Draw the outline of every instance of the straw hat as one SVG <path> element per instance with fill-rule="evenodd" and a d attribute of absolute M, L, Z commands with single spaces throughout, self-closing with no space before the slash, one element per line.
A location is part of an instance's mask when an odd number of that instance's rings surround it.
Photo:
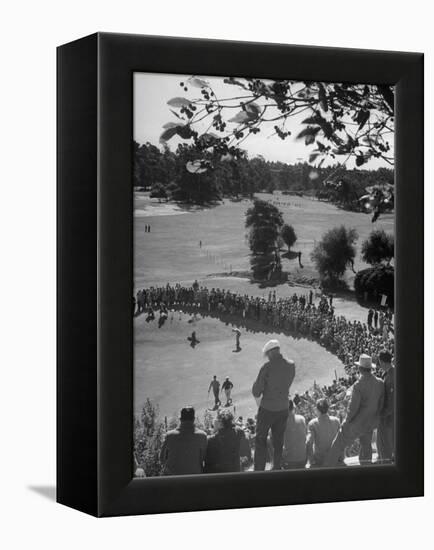
<path fill-rule="evenodd" d="M 369 355 L 365 354 L 361 354 L 358 361 L 354 362 L 356 363 L 354 364 L 360 368 L 367 369 L 371 369 L 376 367 L 376 366 L 373 362 L 372 364 L 372 359 Z"/>

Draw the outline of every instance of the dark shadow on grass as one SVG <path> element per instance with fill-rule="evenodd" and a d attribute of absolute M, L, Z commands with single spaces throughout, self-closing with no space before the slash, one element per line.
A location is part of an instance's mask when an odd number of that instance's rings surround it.
<path fill-rule="evenodd" d="M 27 488 L 31 491 L 32 491 L 54 502 L 56 501 L 56 487 L 54 486 L 28 486 Z"/>
<path fill-rule="evenodd" d="M 314 334 L 310 335 L 309 332 L 302 333 L 299 326 L 297 330 L 292 330 L 288 328 L 279 326 L 274 326 L 270 324 L 264 319 L 254 319 L 249 317 L 243 318 L 235 314 L 226 313 L 219 311 L 205 311 L 192 306 L 182 305 L 184 306 L 177 306 L 177 311 L 181 311 L 184 313 L 191 314 L 195 312 L 203 318 L 207 317 L 219 320 L 227 326 L 231 325 L 236 327 L 245 329 L 247 332 L 271 334 L 282 334 L 290 336 L 296 339 L 305 339 L 319 343 Z"/>

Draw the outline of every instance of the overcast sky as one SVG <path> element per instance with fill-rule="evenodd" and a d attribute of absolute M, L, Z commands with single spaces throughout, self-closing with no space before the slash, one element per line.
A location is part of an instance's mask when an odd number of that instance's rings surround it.
<path fill-rule="evenodd" d="M 134 139 L 139 143 L 149 142 L 160 147 L 159 139 L 163 130 L 162 125 L 170 121 L 177 122 L 176 118 L 170 111 L 167 101 L 174 97 L 185 97 L 189 99 L 200 97 L 200 89 L 189 87 L 188 93 L 179 85 L 191 75 L 182 75 L 147 73 L 134 73 Z M 293 133 L 284 140 L 273 134 L 273 123 L 264 123 L 260 133 L 248 137 L 242 144 L 242 148 L 247 149 L 250 158 L 261 155 L 267 160 L 274 161 L 280 161 L 291 164 L 301 161 L 307 161 L 310 153 L 315 149 L 315 145 L 306 146 L 303 140 L 295 140 L 295 136 L 303 129 L 301 122 L 306 116 L 306 112 L 299 115 L 292 117 L 286 127 Z M 214 91 L 219 98 L 229 98 L 242 92 L 238 87 L 224 84 L 222 77 L 201 76 L 210 83 Z M 363 168 L 375 169 L 380 166 L 391 166 L 380 159 L 374 159 L 365 164 Z M 171 150 L 175 151 L 178 144 L 185 141 L 175 136 L 168 143 Z M 352 158 L 347 164 L 348 169 L 355 165 Z M 207 125 L 196 127 L 204 132 L 210 122 Z M 326 158 L 324 165 L 335 162 Z"/>

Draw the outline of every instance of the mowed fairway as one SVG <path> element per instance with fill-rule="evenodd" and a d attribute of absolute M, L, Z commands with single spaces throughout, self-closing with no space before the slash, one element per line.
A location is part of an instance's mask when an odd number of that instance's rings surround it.
<path fill-rule="evenodd" d="M 160 407 L 161 414 L 169 416 L 176 414 L 183 405 L 191 404 L 204 411 L 213 401 L 207 398 L 207 389 L 213 373 L 221 380 L 229 375 L 235 384 L 234 396 L 238 414 L 254 414 L 256 408 L 251 393 L 251 387 L 262 361 L 261 349 L 266 340 L 273 337 L 273 333 L 243 332 L 241 353 L 233 353 L 234 339 L 230 327 L 216 319 L 206 318 L 198 321 L 195 326 L 187 322 L 192 316 L 175 314 L 172 322 L 168 321 L 160 330 L 156 321 L 147 325 L 144 314 L 134 318 L 135 347 L 134 352 L 135 376 L 134 380 L 135 412 L 139 412 L 144 400 L 149 397 Z M 251 202 L 227 202 L 214 208 L 185 210 L 175 205 L 151 202 L 145 193 L 136 193 L 134 200 L 134 282 L 135 290 L 151 286 L 178 282 L 189 287 L 196 278 L 199 284 L 223 288 L 243 294 L 267 296 L 269 292 L 243 278 L 222 276 L 230 270 L 245 272 L 249 270 L 249 251 L 244 229 L 244 215 Z M 304 269 L 299 269 L 297 261 L 282 260 L 283 269 L 304 276 L 316 276 L 310 257 L 314 244 L 326 230 L 341 224 L 355 228 L 359 234 L 358 247 L 374 228 L 383 228 L 388 232 L 393 232 L 393 214 L 381 216 L 377 223 L 372 224 L 370 215 L 341 210 L 330 204 L 306 198 L 264 194 L 257 197 L 289 204 L 277 205 L 283 213 L 285 222 L 293 225 L 298 238 L 293 250 L 301 251 Z M 297 375 L 292 391 L 303 391 L 312 387 L 313 383 L 332 383 L 335 367 L 342 374 L 342 366 L 336 358 L 315 343 L 279 335 L 284 355 L 294 359 L 297 365 Z M 335 298 L 336 311 L 348 318 L 365 319 L 366 312 L 354 302 Z M 286 296 L 296 292 L 309 292 L 306 288 L 295 289 L 287 284 L 276 286 L 277 296 Z M 194 349 L 190 348 L 186 338 L 195 329 L 201 343 Z M 365 267 L 358 254 L 355 263 L 355 270 Z M 351 286 L 354 275 L 348 270 L 346 277 Z M 145 225 L 151 225 L 151 232 L 145 232 Z"/>
<path fill-rule="evenodd" d="M 134 385 L 135 413 L 139 413 L 142 405 L 148 396 L 159 405 L 161 415 L 170 417 L 178 415 L 181 407 L 191 403 L 201 414 L 213 404 L 212 394 L 207 398 L 207 390 L 212 377 L 215 373 L 221 383 L 228 375 L 234 384 L 233 397 L 237 414 L 250 417 L 256 413 L 256 405 L 251 393 L 252 384 L 263 362 L 261 348 L 268 339 L 278 337 L 281 343 L 283 356 L 294 360 L 296 364 L 296 376 L 290 392 L 303 391 L 311 387 L 314 381 L 320 384 L 330 384 L 336 368 L 338 376 L 344 373 L 342 365 L 339 360 L 316 343 L 279 334 L 256 332 L 248 332 L 242 328 L 241 344 L 242 350 L 238 353 L 234 352 L 235 341 L 231 325 L 214 318 L 198 316 L 196 321 L 191 322 L 193 318 L 191 314 L 174 312 L 159 330 L 157 319 L 147 324 L 145 314 L 135 318 L 135 381 Z M 200 342 L 192 349 L 187 338 L 194 329 Z"/>
<path fill-rule="evenodd" d="M 251 201 L 235 202 L 226 201 L 223 205 L 208 209 L 193 210 L 189 212 L 177 207 L 151 202 L 144 193 L 136 193 L 134 205 L 134 242 L 135 246 L 134 269 L 134 282 L 137 289 L 152 284 L 159 284 L 172 281 L 191 282 L 195 279 L 202 279 L 212 274 L 223 273 L 225 264 L 231 266 L 233 271 L 249 271 L 249 250 L 244 227 L 245 213 Z M 316 275 L 310 257 L 315 241 L 319 240 L 325 231 L 339 225 L 355 228 L 359 234 L 358 249 L 374 228 L 382 228 L 393 234 L 394 214 L 382 215 L 376 223 L 372 224 L 370 215 L 342 210 L 331 204 L 311 199 L 281 195 L 256 194 L 258 198 L 290 203 L 290 206 L 277 206 L 283 213 L 285 222 L 294 226 L 298 239 L 293 249 L 302 252 L 302 262 L 305 269 L 300 269 L 296 260 L 282 259 L 283 270 L 304 276 Z M 355 263 L 356 271 L 367 266 L 362 261 L 358 252 Z M 353 278 L 352 272 L 348 271 L 346 276 L 350 285 Z M 151 224 L 151 233 L 144 232 L 145 224 Z M 205 250 L 217 257 L 217 261 L 205 255 Z M 203 248 L 198 248 L 201 239 Z"/>

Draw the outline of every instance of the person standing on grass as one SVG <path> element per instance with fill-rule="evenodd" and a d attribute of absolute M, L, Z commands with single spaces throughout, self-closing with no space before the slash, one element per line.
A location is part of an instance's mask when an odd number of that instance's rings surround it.
<path fill-rule="evenodd" d="M 224 390 L 226 398 L 226 406 L 228 406 L 232 404 L 231 392 L 233 388 L 233 384 L 230 380 L 229 377 L 226 377 L 225 380 L 222 385 L 222 389 Z"/>
<path fill-rule="evenodd" d="M 163 466 L 163 475 L 175 475 L 198 474 L 203 472 L 207 443 L 207 434 L 195 427 L 195 411 L 193 407 L 189 406 L 181 410 L 179 427 L 168 432 L 163 443 L 160 455 L 160 459 Z"/>
<path fill-rule="evenodd" d="M 270 340 L 264 346 L 263 353 L 267 360 L 261 368 L 252 388 L 252 394 L 260 403 L 258 411 L 257 421 L 254 466 L 254 470 L 265 470 L 268 434 L 271 429 L 273 445 L 273 469 L 277 470 L 281 469 L 281 464 L 283 448 L 283 440 L 289 412 L 289 390 L 295 375 L 295 365 L 293 361 L 284 359 L 280 352 L 280 344 L 278 340 Z"/>
<path fill-rule="evenodd" d="M 237 328 L 231 330 L 235 333 L 236 345 L 236 350 L 237 352 L 241 351 L 240 342 L 241 331 Z"/>
<path fill-rule="evenodd" d="M 377 433 L 377 442 L 378 456 L 380 463 L 388 463 L 392 462 L 394 455 L 395 408 L 394 396 L 395 388 L 395 369 L 392 365 L 392 356 L 389 351 L 385 350 L 380 352 L 379 357 L 379 365 L 384 374 L 384 402 L 380 417 Z"/>
<path fill-rule="evenodd" d="M 328 414 L 329 404 L 327 399 L 321 398 L 316 402 L 317 418 L 312 419 L 308 425 L 307 448 L 307 452 L 309 463 L 311 467 L 319 467 L 323 466 L 324 460 L 340 428 L 340 423 L 338 418 Z"/>
<path fill-rule="evenodd" d="M 208 391 L 208 396 L 212 388 L 213 391 L 215 403 L 214 405 L 214 409 L 218 409 L 218 408 L 221 404 L 220 397 L 219 399 L 220 387 L 220 383 L 217 379 L 217 375 L 214 375 L 213 378 L 210 383 Z"/>
<path fill-rule="evenodd" d="M 307 459 L 306 450 L 306 425 L 305 418 L 301 415 L 295 413 L 295 406 L 293 401 L 289 399 L 289 404 L 288 409 L 289 413 L 286 427 L 284 435 L 284 446 L 282 462 L 284 469 L 302 469 L 305 467 Z"/>
<path fill-rule="evenodd" d="M 372 441 L 373 431 L 378 425 L 384 401 L 384 382 L 373 375 L 371 370 L 376 367 L 372 362 L 372 357 L 363 353 L 355 364 L 359 369 L 360 377 L 354 384 L 346 418 L 336 436 L 324 461 L 324 466 L 330 467 L 337 466 L 343 458 L 345 448 L 358 438 L 360 443 L 359 461 L 361 465 L 372 463 Z"/>

